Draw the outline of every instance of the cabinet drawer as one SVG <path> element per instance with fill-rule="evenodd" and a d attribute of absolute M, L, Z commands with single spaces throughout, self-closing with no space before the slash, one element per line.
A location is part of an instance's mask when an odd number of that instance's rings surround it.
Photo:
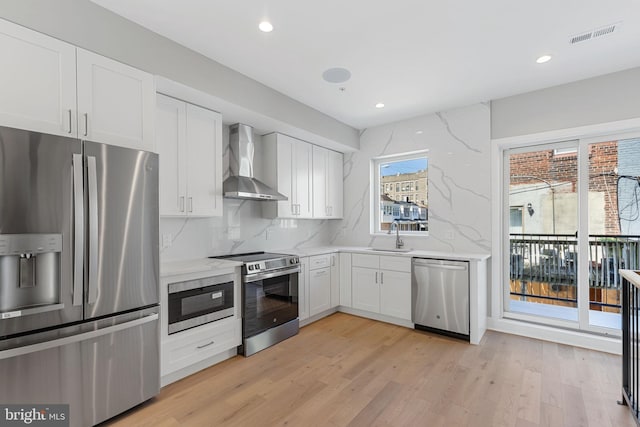
<path fill-rule="evenodd" d="M 380 270 L 388 270 L 404 272 L 411 273 L 411 258 L 403 256 L 380 256 Z"/>
<path fill-rule="evenodd" d="M 162 375 L 166 375 L 177 370 L 184 368 L 241 344 L 241 338 L 240 319 L 232 319 L 228 321 L 218 321 L 189 330 L 177 333 L 162 341 Z"/>
<path fill-rule="evenodd" d="M 360 267 L 378 269 L 380 266 L 380 256 L 376 255 L 356 254 L 352 254 L 352 267 Z"/>
<path fill-rule="evenodd" d="M 331 254 L 326 254 L 322 255 L 314 256 L 310 257 L 310 270 L 314 270 L 324 268 L 330 266 L 331 262 Z"/>

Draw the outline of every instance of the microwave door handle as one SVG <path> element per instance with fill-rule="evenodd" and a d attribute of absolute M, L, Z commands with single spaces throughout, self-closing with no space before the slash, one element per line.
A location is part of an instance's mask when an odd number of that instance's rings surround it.
<path fill-rule="evenodd" d="M 88 293 L 87 304 L 93 304 L 97 301 L 98 275 L 98 207 L 97 184 L 97 176 L 96 157 L 92 156 L 87 156 L 88 182 L 88 204 L 89 226 L 89 248 L 88 255 L 89 259 L 88 274 Z"/>
<path fill-rule="evenodd" d="M 72 158 L 73 172 L 74 216 L 74 246 L 73 283 L 72 306 L 80 306 L 83 304 L 82 297 L 83 275 L 84 230 L 84 209 L 83 186 L 83 163 L 81 154 L 73 154 Z"/>

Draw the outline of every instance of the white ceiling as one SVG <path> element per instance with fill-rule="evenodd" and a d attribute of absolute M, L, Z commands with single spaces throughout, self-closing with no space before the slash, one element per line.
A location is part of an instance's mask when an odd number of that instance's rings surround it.
<path fill-rule="evenodd" d="M 640 65 L 640 0 L 539 0 L 535 1 L 493 0 L 400 0 L 396 1 L 376 0 L 235 0 L 93 0 L 94 2 L 339 120 L 359 129 L 424 114 L 516 94 L 625 69 Z M 569 36 L 617 22 L 623 22 L 613 34 L 573 45 L 568 42 Z M 352 72 L 352 78 L 343 85 L 326 83 L 321 74 L 330 67 L 346 67 Z M 269 19 L 276 29 L 270 33 L 261 33 L 256 26 L 263 19 Z M 535 59 L 544 54 L 554 55 L 547 64 L 536 64 Z M 384 110 L 374 108 L 379 101 L 385 104 Z"/>

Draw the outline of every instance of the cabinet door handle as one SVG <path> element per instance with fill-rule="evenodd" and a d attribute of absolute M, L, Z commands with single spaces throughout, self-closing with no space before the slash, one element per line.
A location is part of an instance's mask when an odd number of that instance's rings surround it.
<path fill-rule="evenodd" d="M 209 346 L 214 344 L 215 342 L 216 341 L 212 341 L 206 344 L 195 347 L 198 349 L 201 349 Z"/>
<path fill-rule="evenodd" d="M 72 132 L 72 110 L 70 109 L 68 109 L 68 122 L 69 128 L 68 133 L 71 134 Z"/>
<path fill-rule="evenodd" d="M 385 273 L 381 272 L 380 275 L 380 283 L 382 284 L 384 283 L 383 278 L 383 274 Z"/>
<path fill-rule="evenodd" d="M 188 212 L 193 212 L 193 199 L 192 197 L 188 197 Z"/>
<path fill-rule="evenodd" d="M 84 136 L 88 136 L 88 113 L 84 113 L 84 123 L 85 125 Z"/>
<path fill-rule="evenodd" d="M 331 265 L 334 266 L 335 266 L 335 255 L 332 255 L 331 258 Z"/>
<path fill-rule="evenodd" d="M 185 198 L 184 196 L 180 196 L 179 199 L 179 210 L 180 212 L 184 212 L 185 210 Z"/>
<path fill-rule="evenodd" d="M 376 272 L 375 275 L 375 282 L 377 285 L 378 281 L 378 272 Z"/>

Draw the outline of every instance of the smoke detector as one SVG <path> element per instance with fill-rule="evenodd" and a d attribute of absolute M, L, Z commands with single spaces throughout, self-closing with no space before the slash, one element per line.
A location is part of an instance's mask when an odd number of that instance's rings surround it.
<path fill-rule="evenodd" d="M 605 26 L 593 29 L 588 31 L 573 35 L 569 37 L 569 43 L 574 44 L 594 39 L 600 37 L 612 34 L 621 26 L 622 22 L 619 22 L 611 24 Z"/>

